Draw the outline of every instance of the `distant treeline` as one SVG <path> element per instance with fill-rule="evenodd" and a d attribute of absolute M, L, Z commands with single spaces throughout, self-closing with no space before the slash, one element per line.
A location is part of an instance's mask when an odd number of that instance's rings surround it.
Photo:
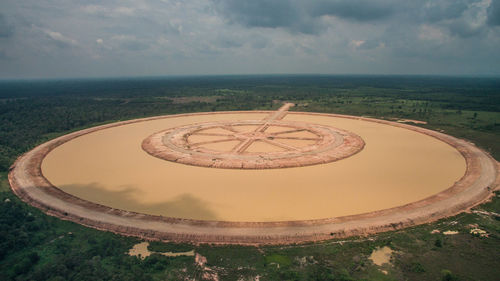
<path fill-rule="evenodd" d="M 376 116 L 393 116 L 429 119 L 440 110 L 500 112 L 500 78 L 445 77 L 435 76 L 377 76 L 281 75 L 255 76 L 213 76 L 154 78 L 9 81 L 0 81 L 0 171 L 6 171 L 16 156 L 57 134 L 105 122 L 163 114 L 203 111 L 266 109 L 277 108 L 276 100 L 286 100 L 310 105 L 297 108 L 301 110 L 360 114 L 368 114 Z M 194 99 L 176 103 L 175 97 L 193 97 L 214 96 L 213 102 Z M 481 124 L 489 130 L 498 130 L 496 123 Z M 477 122 L 472 125 L 479 128 Z"/>

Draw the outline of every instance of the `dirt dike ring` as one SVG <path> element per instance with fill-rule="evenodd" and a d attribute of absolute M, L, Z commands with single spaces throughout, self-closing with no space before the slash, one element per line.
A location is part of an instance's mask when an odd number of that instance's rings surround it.
<path fill-rule="evenodd" d="M 117 209 L 84 200 L 64 192 L 49 182 L 42 173 L 41 164 L 46 155 L 60 145 L 80 136 L 108 128 L 152 120 L 185 116 L 219 114 L 233 114 L 237 112 L 206 112 L 152 117 L 119 122 L 90 128 L 68 134 L 49 141 L 38 146 L 18 158 L 11 168 L 9 174 L 9 182 L 14 193 L 25 202 L 40 209 L 47 214 L 97 229 L 128 236 L 133 236 L 151 240 L 197 243 L 258 245 L 259 244 L 284 244 L 310 242 L 361 235 L 365 235 L 404 228 L 430 222 L 460 213 L 489 199 L 500 184 L 499 170 L 500 166 L 491 156 L 471 143 L 439 132 L 395 122 L 362 117 L 344 115 L 301 112 L 293 112 L 293 114 L 313 115 L 352 119 L 383 124 L 412 130 L 433 137 L 450 145 L 459 151 L 466 160 L 466 171 L 464 176 L 448 189 L 419 201 L 388 209 L 361 214 L 323 219 L 267 222 L 234 222 L 185 219 L 151 215 Z M 236 113 L 274 113 L 271 111 L 239 111 Z"/>

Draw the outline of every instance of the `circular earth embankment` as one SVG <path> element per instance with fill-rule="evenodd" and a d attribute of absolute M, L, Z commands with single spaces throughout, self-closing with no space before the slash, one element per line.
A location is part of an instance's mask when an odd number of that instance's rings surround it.
<path fill-rule="evenodd" d="M 189 242 L 256 244 L 265 243 L 293 243 L 367 234 L 419 224 L 456 214 L 488 198 L 497 183 L 498 164 L 486 153 L 470 143 L 438 132 L 394 122 L 343 115 L 290 112 L 285 107 L 275 112 L 262 111 L 202 113 L 163 116 L 120 122 L 79 131 L 42 144 L 19 158 L 13 166 L 9 178 L 13 190 L 20 198 L 52 215 L 95 228 L 143 238 Z"/>

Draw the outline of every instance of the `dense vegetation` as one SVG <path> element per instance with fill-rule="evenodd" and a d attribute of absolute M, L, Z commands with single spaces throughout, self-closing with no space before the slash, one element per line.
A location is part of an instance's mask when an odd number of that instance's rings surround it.
<path fill-rule="evenodd" d="M 500 78 L 475 78 L 382 76 L 228 76 L 224 77 L 203 77 L 97 80 L 31 81 L 0 81 L 0 280 L 158 280 L 186 278 L 201 279 L 216 274 L 222 279 L 254 278 L 259 275 L 262 280 L 466 280 L 494 280 L 500 276 L 500 224 L 499 220 L 500 204 L 498 196 L 490 203 L 477 207 L 487 213 L 467 213 L 431 224 L 400 231 L 380 234 L 366 238 L 353 238 L 343 242 L 335 241 L 297 246 L 275 247 L 198 246 L 157 243 L 151 245 L 155 251 L 185 251 L 193 249 L 207 259 L 206 268 L 195 264 L 193 257 L 167 257 L 155 254 L 143 260 L 125 254 L 138 240 L 98 231 L 50 217 L 23 203 L 9 191 L 7 179 L 8 169 L 16 157 L 36 145 L 61 134 L 102 123 L 154 115 L 201 111 L 272 109 L 279 107 L 281 101 L 292 101 L 299 105 L 291 110 L 342 113 L 390 119 L 414 119 L 429 122 L 423 126 L 471 140 L 500 160 Z M 396 251 L 392 263 L 379 268 L 367 259 L 374 247 L 388 245 Z M 489 233 L 488 238 L 470 234 L 471 223 Z M 458 235 L 430 234 L 433 229 L 459 231 Z"/>

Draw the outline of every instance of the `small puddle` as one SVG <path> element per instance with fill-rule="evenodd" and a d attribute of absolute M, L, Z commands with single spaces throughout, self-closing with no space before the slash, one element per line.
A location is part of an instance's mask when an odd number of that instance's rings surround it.
<path fill-rule="evenodd" d="M 386 263 L 390 263 L 390 259 L 393 251 L 392 249 L 386 246 L 385 246 L 381 248 L 380 247 L 375 249 L 372 253 L 369 258 L 372 262 L 378 266 L 381 266 Z"/>
<path fill-rule="evenodd" d="M 131 256 L 136 256 L 142 259 L 144 259 L 154 253 L 170 257 L 187 256 L 194 256 L 195 254 L 194 250 L 189 251 L 185 252 L 156 252 L 148 250 L 149 242 L 142 242 L 135 245 L 129 250 L 128 254 Z"/>

